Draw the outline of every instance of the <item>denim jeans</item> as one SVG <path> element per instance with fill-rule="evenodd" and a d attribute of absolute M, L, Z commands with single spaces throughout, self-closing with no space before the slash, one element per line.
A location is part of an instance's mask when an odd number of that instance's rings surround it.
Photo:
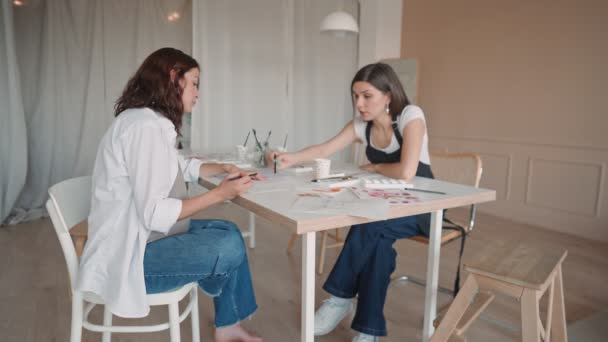
<path fill-rule="evenodd" d="M 356 331 L 375 336 L 386 336 L 387 332 L 383 309 L 391 274 L 395 271 L 397 253 L 392 246 L 396 240 L 422 234 L 421 223 L 427 221 L 426 217 L 419 215 L 357 225 L 351 227 L 343 248 L 330 274 L 323 287 L 329 294 L 342 298 L 353 298 L 358 295 L 356 313 L 351 326 Z"/>
<path fill-rule="evenodd" d="M 233 325 L 248 317 L 257 309 L 247 257 L 245 244 L 237 226 L 232 222 L 220 220 L 192 220 L 188 232 L 183 234 L 173 235 L 147 244 L 144 257 L 144 275 L 147 293 L 158 293 L 177 288 L 188 283 L 196 281 L 204 292 L 214 298 L 215 314 L 215 327 L 223 327 Z"/>

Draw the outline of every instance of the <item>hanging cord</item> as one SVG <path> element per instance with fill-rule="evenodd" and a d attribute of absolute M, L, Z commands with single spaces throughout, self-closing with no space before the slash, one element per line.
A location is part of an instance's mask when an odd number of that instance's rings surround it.
<path fill-rule="evenodd" d="M 467 234 L 466 229 L 461 225 L 455 223 L 448 218 L 444 216 L 443 221 L 454 226 L 450 226 L 442 227 L 443 229 L 456 230 L 460 231 L 461 235 L 461 239 L 459 255 L 456 276 L 453 291 L 453 295 L 455 298 L 460 289 L 460 281 L 461 263 L 465 245 Z"/>

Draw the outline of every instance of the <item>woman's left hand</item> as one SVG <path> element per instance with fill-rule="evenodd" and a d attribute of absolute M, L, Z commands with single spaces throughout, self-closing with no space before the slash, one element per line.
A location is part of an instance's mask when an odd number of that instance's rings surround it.
<path fill-rule="evenodd" d="M 233 174 L 238 173 L 238 175 L 242 177 L 247 176 L 248 176 L 253 180 L 266 180 L 266 177 L 265 177 L 259 173 L 254 170 L 244 170 L 232 164 L 224 164 L 224 170 L 229 174 Z"/>
<path fill-rule="evenodd" d="M 359 167 L 360 169 L 365 171 L 374 173 L 378 171 L 376 171 L 376 166 L 374 164 L 368 163 L 370 164 L 366 164 L 362 165 Z"/>

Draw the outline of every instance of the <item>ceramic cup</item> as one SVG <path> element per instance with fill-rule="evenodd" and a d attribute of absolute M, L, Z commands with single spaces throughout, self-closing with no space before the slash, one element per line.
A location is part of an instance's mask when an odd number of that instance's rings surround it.
<path fill-rule="evenodd" d="M 331 160 L 329 159 L 323 159 L 319 158 L 314 160 L 313 175 L 314 179 L 319 179 L 328 177 L 330 173 Z"/>

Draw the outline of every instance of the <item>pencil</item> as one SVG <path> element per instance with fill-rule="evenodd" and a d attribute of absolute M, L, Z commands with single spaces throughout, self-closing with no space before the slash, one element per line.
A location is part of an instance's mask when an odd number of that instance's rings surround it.
<path fill-rule="evenodd" d="M 430 193 L 444 195 L 446 195 L 446 193 L 437 191 L 427 190 L 420 189 L 408 188 L 404 188 L 404 190 L 409 191 L 419 192 Z"/>

